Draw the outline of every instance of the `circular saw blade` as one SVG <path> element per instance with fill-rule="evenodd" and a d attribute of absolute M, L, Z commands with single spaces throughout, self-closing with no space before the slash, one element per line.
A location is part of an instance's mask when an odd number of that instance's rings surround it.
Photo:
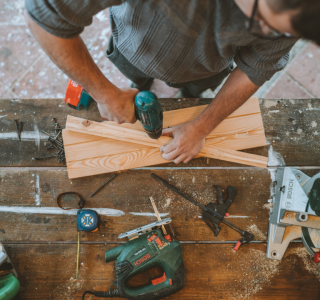
<path fill-rule="evenodd" d="M 315 252 L 319 252 L 320 246 L 320 230 L 306 227 L 302 227 L 302 240 L 304 245 L 308 251 L 313 256 Z M 307 196 L 309 196 L 309 194 L 313 186 L 315 180 L 319 178 L 320 178 L 320 172 L 309 179 L 302 187 Z M 306 213 L 307 212 L 310 214 L 316 215 L 315 210 L 314 212 L 308 202 L 306 209 Z"/>

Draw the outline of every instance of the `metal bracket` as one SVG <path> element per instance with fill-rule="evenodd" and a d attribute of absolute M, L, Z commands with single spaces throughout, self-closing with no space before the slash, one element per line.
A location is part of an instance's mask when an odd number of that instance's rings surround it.
<path fill-rule="evenodd" d="M 172 222 L 172 220 L 171 218 L 167 218 L 160 221 L 158 221 L 138 228 L 124 233 L 120 234 L 118 238 L 121 239 L 126 237 L 130 240 L 135 238 L 146 233 L 151 232 L 154 227 L 158 227 L 164 225 L 166 225 Z"/>

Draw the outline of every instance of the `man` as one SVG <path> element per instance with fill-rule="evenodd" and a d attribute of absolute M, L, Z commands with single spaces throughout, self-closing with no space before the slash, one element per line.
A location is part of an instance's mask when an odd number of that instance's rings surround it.
<path fill-rule="evenodd" d="M 96 101 L 102 118 L 120 123 L 127 122 L 135 123 L 133 100 L 139 90 L 149 90 L 154 77 L 164 81 L 170 86 L 180 88 L 183 97 L 197 97 L 208 88 L 214 89 L 230 74 L 220 91 L 203 113 L 191 122 L 163 130 L 163 135 L 170 135 L 174 137 L 173 141 L 160 149 L 164 158 L 177 163 L 189 161 L 200 152 L 204 145 L 205 138 L 218 124 L 239 107 L 278 71 L 284 68 L 289 58 L 289 51 L 300 36 L 320 42 L 320 27 L 317 20 L 320 9 L 319 1 L 307 0 L 141 0 L 26 0 L 27 23 L 34 36 L 55 64 L 71 78 L 84 87 Z M 79 35 L 85 26 L 91 25 L 93 15 L 110 6 L 110 18 L 112 29 L 112 34 L 106 55 L 126 77 L 132 80 L 134 88 L 120 89 L 113 85 L 98 69 Z M 233 61 L 238 65 L 233 70 Z"/>

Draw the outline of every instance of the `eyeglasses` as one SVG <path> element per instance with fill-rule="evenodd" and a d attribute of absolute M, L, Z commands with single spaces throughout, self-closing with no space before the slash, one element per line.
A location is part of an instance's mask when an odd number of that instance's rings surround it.
<path fill-rule="evenodd" d="M 250 19 L 246 20 L 245 25 L 249 33 L 259 38 L 266 39 L 274 39 L 280 37 L 285 36 L 284 34 L 272 28 L 268 25 L 267 26 L 269 27 L 270 31 L 269 33 L 264 33 L 261 27 L 260 22 L 254 19 L 255 16 L 257 12 L 258 0 L 255 0 L 253 7 L 252 13 Z"/>

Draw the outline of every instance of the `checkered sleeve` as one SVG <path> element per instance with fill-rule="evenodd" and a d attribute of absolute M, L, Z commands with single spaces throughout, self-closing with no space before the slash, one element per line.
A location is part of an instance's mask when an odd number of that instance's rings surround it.
<path fill-rule="evenodd" d="M 92 22 L 93 16 L 102 10 L 108 7 L 122 4 L 126 0 L 25 0 L 25 4 L 26 10 L 31 19 L 32 19 L 46 31 L 56 36 L 63 38 L 71 38 L 79 35 L 83 31 L 85 26 L 89 26 Z"/>
<path fill-rule="evenodd" d="M 256 45 L 240 47 L 234 58 L 237 65 L 249 78 L 254 84 L 258 86 L 262 86 L 266 81 L 270 80 L 273 75 L 284 68 L 288 62 L 290 55 L 290 51 L 293 46 L 297 40 L 292 38 L 288 38 L 279 38 L 275 40 Z"/>

